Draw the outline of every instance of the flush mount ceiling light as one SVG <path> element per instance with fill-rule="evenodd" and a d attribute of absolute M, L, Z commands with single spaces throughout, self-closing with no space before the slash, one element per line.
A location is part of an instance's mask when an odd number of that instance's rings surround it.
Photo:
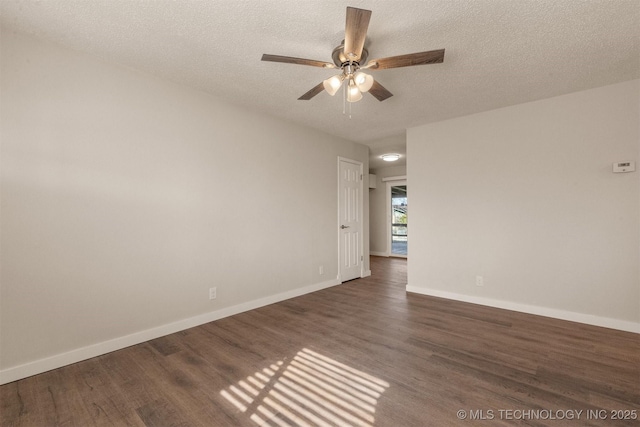
<path fill-rule="evenodd" d="M 368 92 L 381 102 L 394 95 L 368 75 L 359 70 L 365 69 L 376 70 L 395 68 L 425 64 L 442 63 L 444 58 L 444 49 L 435 50 L 378 59 L 367 61 L 368 51 L 364 46 L 371 14 L 369 10 L 347 7 L 345 30 L 345 37 L 341 44 L 333 50 L 332 57 L 333 63 L 315 60 L 267 54 L 262 55 L 262 61 L 266 61 L 297 64 L 332 69 L 340 69 L 341 73 L 333 76 L 320 83 L 299 98 L 299 100 L 309 100 L 324 90 L 333 97 L 341 86 L 345 85 L 345 97 L 347 102 L 356 102 L 362 99 L 362 94 Z"/>
<path fill-rule="evenodd" d="M 390 154 L 385 154 L 381 156 L 382 160 L 389 162 L 396 161 L 401 157 L 400 154 L 392 153 L 388 153 Z"/>

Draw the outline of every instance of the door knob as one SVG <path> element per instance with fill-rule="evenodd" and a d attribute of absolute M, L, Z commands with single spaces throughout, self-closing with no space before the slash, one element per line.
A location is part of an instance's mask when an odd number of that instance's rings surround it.
<path fill-rule="evenodd" d="M 343 229 L 349 228 L 349 226 L 341 225 L 340 228 Z"/>

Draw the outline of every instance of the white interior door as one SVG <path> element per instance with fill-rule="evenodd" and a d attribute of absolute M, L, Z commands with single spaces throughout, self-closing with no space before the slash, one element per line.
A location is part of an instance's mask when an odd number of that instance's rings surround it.
<path fill-rule="evenodd" d="M 339 214 L 339 278 L 340 282 L 362 277 L 363 253 L 362 225 L 363 197 L 363 167 L 362 163 L 340 158 L 339 163 L 339 200 L 338 204 Z"/>

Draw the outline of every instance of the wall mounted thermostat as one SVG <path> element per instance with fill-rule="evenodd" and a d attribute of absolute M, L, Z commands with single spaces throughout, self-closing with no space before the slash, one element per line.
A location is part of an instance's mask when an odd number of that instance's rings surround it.
<path fill-rule="evenodd" d="M 635 171 L 635 162 L 631 161 L 626 161 L 628 162 L 618 162 L 613 164 L 613 172 L 616 173 L 632 172 Z"/>

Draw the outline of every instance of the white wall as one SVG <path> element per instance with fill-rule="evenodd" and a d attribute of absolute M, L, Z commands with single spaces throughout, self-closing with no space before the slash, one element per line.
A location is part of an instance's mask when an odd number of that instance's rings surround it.
<path fill-rule="evenodd" d="M 388 215 L 390 209 L 387 205 L 387 183 L 381 180 L 389 177 L 406 176 L 406 165 L 398 165 L 372 169 L 370 173 L 375 174 L 377 183 L 376 188 L 369 190 L 370 204 L 369 202 L 370 216 L 370 245 L 371 255 L 387 256 L 389 252 L 389 240 L 387 227 Z"/>
<path fill-rule="evenodd" d="M 2 34 L 0 128 L 2 132 L 0 363 L 4 382 L 258 305 L 337 283 L 337 157 L 342 156 L 363 162 L 368 170 L 367 147 L 223 103 L 209 95 L 5 30 Z M 217 300 L 208 300 L 208 288 L 217 285 Z M 365 231 L 368 230 L 368 195 L 365 191 Z M 368 267 L 368 238 L 365 234 L 366 271 Z"/>
<path fill-rule="evenodd" d="M 411 186 L 411 238 L 409 242 L 408 290 L 536 313 L 640 332 L 640 279 L 639 275 L 640 243 L 640 173 L 612 174 L 612 163 L 629 160 L 638 162 L 640 139 L 640 81 L 636 80 L 408 129 L 408 176 Z M 475 286 L 476 275 L 484 276 L 484 287 Z"/>

